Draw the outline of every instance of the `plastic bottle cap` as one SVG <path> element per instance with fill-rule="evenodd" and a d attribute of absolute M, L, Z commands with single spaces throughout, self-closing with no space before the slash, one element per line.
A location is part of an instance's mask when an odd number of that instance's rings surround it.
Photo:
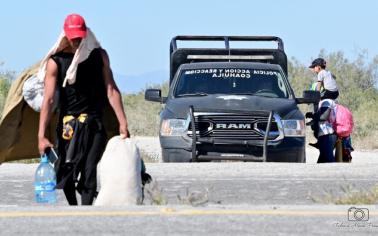
<path fill-rule="evenodd" d="M 41 157 L 41 163 L 48 163 L 48 158 L 46 154 L 43 154 Z"/>

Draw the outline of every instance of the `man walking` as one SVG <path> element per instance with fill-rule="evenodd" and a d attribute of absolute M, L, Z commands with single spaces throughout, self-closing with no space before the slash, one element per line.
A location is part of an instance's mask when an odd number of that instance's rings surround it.
<path fill-rule="evenodd" d="M 71 14 L 66 17 L 64 24 L 64 31 L 57 42 L 42 62 L 39 75 L 44 78 L 44 98 L 41 109 L 39 125 L 38 141 L 40 155 L 54 145 L 44 136 L 49 122 L 56 99 L 55 92 L 59 92 L 58 100 L 59 118 L 57 132 L 59 160 L 56 164 L 58 188 L 62 188 L 70 205 L 77 205 L 76 190 L 81 194 L 82 205 L 92 205 L 97 189 L 96 169 L 106 145 L 107 138 L 102 119 L 105 106 L 109 103 L 113 109 L 119 122 L 119 130 L 121 137 L 125 138 L 129 136 L 127 122 L 122 103 L 120 93 L 113 78 L 108 55 L 101 47 L 91 30 L 86 27 L 85 20 L 79 14 Z"/>

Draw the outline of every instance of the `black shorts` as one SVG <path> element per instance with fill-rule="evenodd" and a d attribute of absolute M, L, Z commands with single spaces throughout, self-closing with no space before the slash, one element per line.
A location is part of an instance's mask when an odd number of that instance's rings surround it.
<path fill-rule="evenodd" d="M 325 90 L 325 92 L 321 94 L 321 99 L 330 99 L 334 100 L 338 98 L 339 94 L 339 92 L 337 91 L 333 91 Z"/>

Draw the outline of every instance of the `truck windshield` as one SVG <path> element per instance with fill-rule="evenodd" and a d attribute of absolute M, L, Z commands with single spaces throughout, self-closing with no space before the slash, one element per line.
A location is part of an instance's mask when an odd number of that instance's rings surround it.
<path fill-rule="evenodd" d="M 224 94 L 247 95 L 263 96 L 277 98 L 288 98 L 289 94 L 284 79 L 284 77 L 279 70 L 257 69 L 232 68 L 208 68 L 204 69 L 193 69 L 183 70 L 180 75 L 178 83 L 176 87 L 174 95 L 177 97 L 190 96 L 205 96 L 208 94 Z"/>

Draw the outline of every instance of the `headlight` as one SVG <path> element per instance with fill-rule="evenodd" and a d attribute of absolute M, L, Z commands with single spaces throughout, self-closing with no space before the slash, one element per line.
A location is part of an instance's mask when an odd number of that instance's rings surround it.
<path fill-rule="evenodd" d="M 284 131 L 284 135 L 288 137 L 304 137 L 305 135 L 305 125 L 304 120 L 282 120 L 283 127 Z"/>
<path fill-rule="evenodd" d="M 187 132 L 189 123 L 188 120 L 180 119 L 167 119 L 162 121 L 161 126 L 160 132 L 161 136 L 180 136 L 186 133 Z"/>

